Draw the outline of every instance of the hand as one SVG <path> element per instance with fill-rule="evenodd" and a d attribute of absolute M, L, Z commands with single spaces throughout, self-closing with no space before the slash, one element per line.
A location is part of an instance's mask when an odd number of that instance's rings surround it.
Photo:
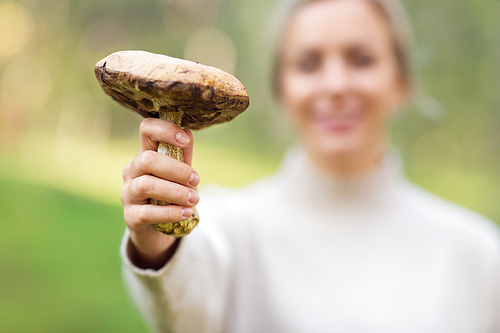
<path fill-rule="evenodd" d="M 125 222 L 130 232 L 130 242 L 128 246 L 128 254 L 131 260 L 138 266 L 142 268 L 161 268 L 172 255 L 179 240 L 155 230 L 151 224 L 174 222 L 180 221 L 190 217 L 193 212 L 193 207 L 200 201 L 196 188 L 200 179 L 198 175 L 191 166 L 193 147 L 193 137 L 191 132 L 165 120 L 150 118 L 146 118 L 140 125 L 140 141 L 141 147 L 139 155 L 123 169 L 124 185 L 122 189 L 121 198 L 124 208 L 124 216 Z M 184 149 L 184 163 L 156 152 L 160 140 Z M 149 204 L 149 197 L 171 203 L 173 205 L 161 206 Z"/>

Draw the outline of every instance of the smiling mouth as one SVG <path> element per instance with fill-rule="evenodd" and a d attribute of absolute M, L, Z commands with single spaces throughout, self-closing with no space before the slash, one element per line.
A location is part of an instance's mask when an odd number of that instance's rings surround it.
<path fill-rule="evenodd" d="M 319 129 L 326 132 L 335 133 L 347 133 L 355 129 L 362 119 L 361 111 L 357 108 L 353 108 L 349 110 L 345 110 L 329 112 L 319 111 L 313 112 L 312 119 L 314 125 Z"/>

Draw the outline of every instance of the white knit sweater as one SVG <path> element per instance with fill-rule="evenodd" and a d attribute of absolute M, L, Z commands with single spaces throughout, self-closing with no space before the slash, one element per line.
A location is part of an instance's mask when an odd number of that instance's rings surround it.
<path fill-rule="evenodd" d="M 397 159 L 390 157 L 368 175 L 355 179 L 334 179 L 322 174 L 310 165 L 302 150 L 296 148 L 290 151 L 280 172 L 241 190 L 213 189 L 202 194 L 199 208 L 201 223 L 190 235 L 183 238 L 177 251 L 166 266 L 157 271 L 139 269 L 131 263 L 126 254 L 128 235 L 124 238 L 122 249 L 125 280 L 136 303 L 151 327 L 157 332 L 295 332 L 388 333 L 392 332 L 419 333 L 500 333 L 500 234 L 494 224 L 482 217 L 436 197 L 410 184 L 402 177 Z"/>

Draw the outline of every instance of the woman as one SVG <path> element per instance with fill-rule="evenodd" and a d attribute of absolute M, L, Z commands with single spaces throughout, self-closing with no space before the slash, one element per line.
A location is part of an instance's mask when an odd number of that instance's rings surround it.
<path fill-rule="evenodd" d="M 150 224 L 178 221 L 190 215 L 199 198 L 196 188 L 200 178 L 190 166 L 193 142 L 190 132 L 158 119 L 146 119 L 140 127 L 141 153 L 123 171 L 125 183 L 122 194 L 127 232 L 122 250 L 125 263 L 125 277 L 135 300 L 152 327 L 158 331 L 201 332 L 500 332 L 500 236 L 492 223 L 470 212 L 443 201 L 415 187 L 402 178 L 397 156 L 387 151 L 386 137 L 391 116 L 405 104 L 411 90 L 411 75 L 408 39 L 396 3 L 382 0 L 302 0 L 295 3 L 289 13 L 277 48 L 275 70 L 276 93 L 296 128 L 302 143 L 290 150 L 279 172 L 242 190 L 216 190 L 204 196 L 199 208 L 203 221 L 194 232 L 180 241 L 155 231 Z M 165 141 L 185 149 L 186 164 L 155 153 L 158 141 Z M 149 197 L 176 203 L 167 207 L 147 205 Z"/>

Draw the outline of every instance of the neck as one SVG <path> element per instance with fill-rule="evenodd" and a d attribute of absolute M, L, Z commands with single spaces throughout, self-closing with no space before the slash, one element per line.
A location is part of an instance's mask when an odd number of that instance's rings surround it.
<path fill-rule="evenodd" d="M 360 167 L 358 174 L 351 172 L 347 173 L 332 171 L 332 167 L 326 168 L 323 163 L 320 170 L 317 162 L 313 162 L 304 146 L 296 146 L 289 150 L 284 160 L 281 171 L 283 186 L 283 197 L 307 207 L 323 207 L 319 210 L 323 210 L 328 207 L 334 211 L 363 210 L 369 206 L 373 209 L 379 204 L 393 202 L 395 191 L 399 183 L 401 166 L 398 154 L 384 146 L 384 156 L 380 158 L 369 167 L 365 168 L 363 172 Z"/>
<path fill-rule="evenodd" d="M 341 177 L 350 178 L 365 174 L 376 167 L 380 164 L 384 154 L 384 149 L 380 146 L 361 152 L 351 153 L 341 153 L 331 156 L 331 155 L 316 153 L 311 150 L 307 151 L 309 158 L 314 166 L 326 173 L 336 177 Z"/>

